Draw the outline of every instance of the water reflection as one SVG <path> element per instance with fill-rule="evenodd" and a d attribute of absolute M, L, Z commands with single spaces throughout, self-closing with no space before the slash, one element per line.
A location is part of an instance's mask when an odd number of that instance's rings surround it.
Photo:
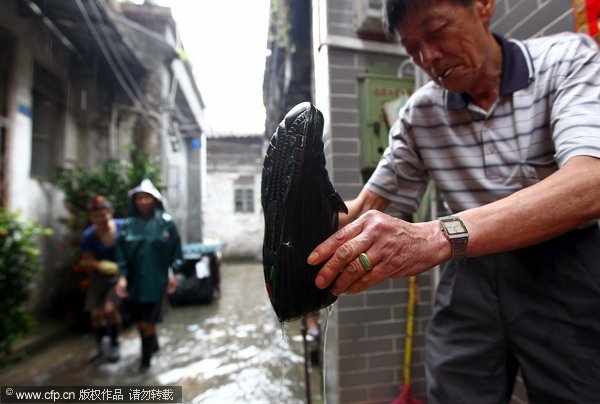
<path fill-rule="evenodd" d="M 160 351 L 154 358 L 150 372 L 143 376 L 138 374 L 140 346 L 135 330 L 129 329 L 122 333 L 121 358 L 120 362 L 91 365 L 86 362 L 94 347 L 92 336 L 75 336 L 66 341 L 55 344 L 34 357 L 0 373 L 2 384 L 59 386 L 66 385 L 182 385 L 185 403 L 209 403 L 234 402 L 271 403 L 275 402 L 300 403 L 305 402 L 304 359 L 298 324 L 293 323 L 281 328 L 266 297 L 261 265 L 253 263 L 224 264 L 222 266 L 221 297 L 208 305 L 172 308 L 165 316 L 165 320 L 159 328 Z"/>

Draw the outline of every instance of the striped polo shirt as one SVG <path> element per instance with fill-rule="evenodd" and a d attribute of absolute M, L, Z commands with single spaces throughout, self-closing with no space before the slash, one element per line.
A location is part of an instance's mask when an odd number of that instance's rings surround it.
<path fill-rule="evenodd" d="M 496 37 L 502 47 L 503 61 L 500 94 L 495 104 L 487 111 L 471 103 L 467 95 L 452 93 L 432 82 L 418 89 L 401 110 L 399 118 L 390 130 L 390 143 L 366 187 L 389 200 L 405 213 L 415 213 L 429 179 L 433 179 L 453 213 L 491 203 L 546 178 L 561 167 L 572 157 L 582 155 L 600 157 L 600 54 L 597 45 L 590 37 L 573 33 L 562 34 L 520 41 Z"/>

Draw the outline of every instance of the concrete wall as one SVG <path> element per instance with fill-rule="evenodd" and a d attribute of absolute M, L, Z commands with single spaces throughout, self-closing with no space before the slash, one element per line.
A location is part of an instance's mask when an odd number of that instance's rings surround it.
<path fill-rule="evenodd" d="M 264 221 L 260 198 L 261 192 L 261 181 L 264 138 L 260 135 L 245 137 L 212 137 L 208 139 L 207 150 L 207 184 L 206 197 L 203 204 L 203 222 L 204 236 L 206 240 L 218 240 L 224 242 L 223 253 L 223 258 L 242 258 L 261 259 L 264 230 Z M 252 178 L 254 193 L 254 212 L 235 212 L 234 205 L 234 191 L 236 187 L 236 183 L 241 177 Z"/>
<path fill-rule="evenodd" d="M 257 259 L 262 258 L 262 247 L 264 231 L 264 221 L 260 208 L 260 175 L 254 175 L 255 183 L 255 211 L 251 213 L 234 213 L 234 196 L 235 180 L 239 178 L 239 174 L 233 173 L 208 173 L 207 180 L 207 196 L 203 210 L 205 240 L 213 240 L 224 242 L 224 246 L 222 250 L 224 259 L 240 258 Z"/>
<path fill-rule="evenodd" d="M 573 13 L 572 8 L 572 1 L 568 0 L 496 0 L 496 9 L 491 26 L 494 31 L 513 38 L 522 39 L 575 30 Z"/>
<path fill-rule="evenodd" d="M 329 171 L 335 186 L 345 200 L 355 197 L 363 185 L 359 170 L 360 144 L 357 76 L 380 61 L 394 68 L 400 67 L 407 59 L 402 49 L 397 45 L 362 39 L 357 35 L 355 23 L 358 0 L 313 0 L 313 31 L 315 103 L 325 114 L 325 145 Z M 407 295 L 407 280 L 387 280 L 362 294 L 340 298 L 335 309 L 328 317 L 328 327 L 326 360 L 326 395 L 331 402 L 350 403 L 386 403 L 398 396 L 398 388 L 402 383 L 402 364 L 404 353 Z M 496 0 L 496 12 L 492 26 L 495 31 L 517 38 L 524 38 L 574 29 L 570 0 Z M 435 270 L 418 276 L 419 303 L 416 309 L 412 362 L 412 396 L 425 400 L 424 359 L 424 333 L 431 310 L 436 281 Z M 514 402 L 524 402 L 524 387 L 520 379 L 515 389 Z"/>
<path fill-rule="evenodd" d="M 146 76 L 137 71 L 136 80 L 148 101 L 156 110 L 143 119 L 140 111 L 132 107 L 132 100 L 126 96 L 113 71 L 99 52 L 94 53 L 94 37 L 86 38 L 86 27 L 82 25 L 76 42 L 81 45 L 68 49 L 53 31 L 45 26 L 40 18 L 30 13 L 19 13 L 19 2 L 26 10 L 26 4 L 15 0 L 3 1 L 0 17 L 0 27 L 13 41 L 14 52 L 10 66 L 9 89 L 0 89 L 8 92 L 7 116 L 9 123 L 7 132 L 5 174 L 7 184 L 6 207 L 12 211 L 19 211 L 25 219 L 33 219 L 43 225 L 53 228 L 56 236 L 42 239 L 44 269 L 33 305 L 42 314 L 64 313 L 66 308 L 61 307 L 77 289 L 77 278 L 71 270 L 74 248 L 67 243 L 68 238 L 67 229 L 58 219 L 68 216 L 64 206 L 62 193 L 55 185 L 53 168 L 63 166 L 69 161 L 75 161 L 87 169 L 97 168 L 108 158 L 130 159 L 129 152 L 123 148 L 124 144 L 135 143 L 160 163 L 167 188 L 164 192 L 169 210 L 177 223 L 184 242 L 201 242 L 201 219 L 199 206 L 190 217 L 190 203 L 201 204 L 202 176 L 206 169 L 202 151 L 191 151 L 191 138 L 200 136 L 203 105 L 190 72 L 179 59 L 170 64 L 157 54 L 148 55 L 151 74 Z M 59 112 L 55 138 L 51 139 L 47 155 L 52 159 L 52 167 L 46 178 L 36 178 L 31 175 L 30 164 L 41 156 L 32 155 L 34 65 L 41 66 L 57 78 L 60 94 L 56 94 Z M 167 129 L 172 129 L 174 107 L 184 112 L 177 117 L 187 119 L 188 127 L 198 127 L 194 130 L 188 128 L 185 136 Z M 184 95 L 175 100 L 173 88 L 177 88 Z M 173 137 L 177 138 L 177 148 L 172 145 Z M 193 197 L 188 195 L 188 189 L 193 189 Z M 179 85 L 173 86 L 174 76 Z"/>
<path fill-rule="evenodd" d="M 78 83 L 70 85 L 67 66 L 70 62 L 72 55 L 38 20 L 19 16 L 17 11 L 16 2 L 8 1 L 3 4 L 0 16 L 0 26 L 13 37 L 15 50 L 10 82 L 11 90 L 8 101 L 8 118 L 10 123 L 7 133 L 7 161 L 5 174 L 8 188 L 6 205 L 9 210 L 21 212 L 23 218 L 34 220 L 38 223 L 55 229 L 55 237 L 41 239 L 41 245 L 45 264 L 43 275 L 38 281 L 39 285 L 53 285 L 52 289 L 39 287 L 32 305 L 40 310 L 49 311 L 54 309 L 59 298 L 67 293 L 69 272 L 65 276 L 63 263 L 65 255 L 65 227 L 58 224 L 58 218 L 66 215 L 62 201 L 62 196 L 50 180 L 31 178 L 30 169 L 32 160 L 40 157 L 32 154 L 33 74 L 34 64 L 40 65 L 58 78 L 62 92 L 61 119 L 58 130 L 60 136 L 52 145 L 54 149 L 49 154 L 58 162 L 73 156 L 78 135 L 73 116 L 63 113 L 71 107 L 70 103 L 75 101 L 68 98 L 69 92 L 78 92 Z"/>

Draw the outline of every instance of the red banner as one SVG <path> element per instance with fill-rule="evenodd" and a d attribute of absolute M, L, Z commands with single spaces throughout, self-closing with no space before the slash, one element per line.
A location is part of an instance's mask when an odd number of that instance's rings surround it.
<path fill-rule="evenodd" d="M 600 0 L 573 0 L 573 7 L 575 22 L 575 27 L 576 31 L 586 33 L 590 35 L 600 42 Z"/>

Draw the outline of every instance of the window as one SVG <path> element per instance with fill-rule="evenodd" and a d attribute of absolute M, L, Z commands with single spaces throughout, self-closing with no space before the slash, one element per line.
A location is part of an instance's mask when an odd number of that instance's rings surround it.
<path fill-rule="evenodd" d="M 235 181 L 234 190 L 234 211 L 238 213 L 254 213 L 254 177 L 240 177 Z"/>
<path fill-rule="evenodd" d="M 33 109 L 32 114 L 32 143 L 31 176 L 35 178 L 44 179 L 52 179 L 55 170 L 56 158 L 56 144 L 59 126 L 61 90 L 58 78 L 46 70 L 36 65 L 34 71 Z"/>

